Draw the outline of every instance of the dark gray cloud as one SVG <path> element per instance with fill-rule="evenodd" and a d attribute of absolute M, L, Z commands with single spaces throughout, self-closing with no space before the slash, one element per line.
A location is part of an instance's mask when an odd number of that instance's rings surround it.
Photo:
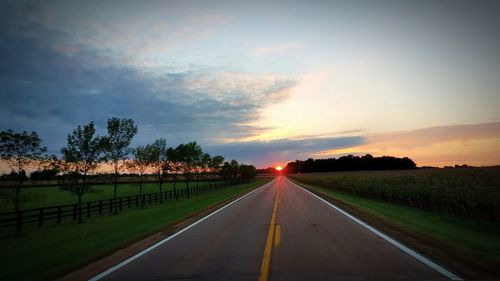
<path fill-rule="evenodd" d="M 102 50 L 80 49 L 77 56 L 61 50 L 60 42 L 70 42 L 73 35 L 55 30 L 24 18 L 15 17 L 31 14 L 16 8 L 4 6 L 2 24 L 0 28 L 0 56 L 2 63 L 0 67 L 0 129 L 33 130 L 38 132 L 52 153 L 57 153 L 65 142 L 65 135 L 79 124 L 95 121 L 102 134 L 106 119 L 112 116 L 133 118 L 139 124 L 139 133 L 135 142 L 142 144 L 159 137 L 166 137 L 171 145 L 196 139 L 203 144 L 212 143 L 220 138 L 250 136 L 258 133 L 261 128 L 241 124 L 256 117 L 260 108 L 284 95 L 287 89 L 294 86 L 296 82 L 292 78 L 269 82 L 256 77 L 254 82 L 263 86 L 255 90 L 242 89 L 239 84 L 230 85 L 220 84 L 217 79 L 222 70 L 208 68 L 156 75 L 148 75 L 130 66 L 105 63 L 107 59 Z M 218 96 L 219 89 L 230 93 Z"/>
<path fill-rule="evenodd" d="M 260 141 L 242 142 L 229 143 L 225 144 L 211 145 L 207 146 L 207 151 L 213 154 L 220 154 L 224 155 L 228 158 L 241 159 L 255 164 L 261 168 L 274 162 L 288 161 L 292 161 L 299 158 L 303 159 L 308 158 L 311 153 L 323 150 L 345 148 L 360 145 L 365 143 L 365 138 L 361 136 L 346 136 L 344 137 L 310 138 L 294 140 L 282 139 L 264 142 Z"/>

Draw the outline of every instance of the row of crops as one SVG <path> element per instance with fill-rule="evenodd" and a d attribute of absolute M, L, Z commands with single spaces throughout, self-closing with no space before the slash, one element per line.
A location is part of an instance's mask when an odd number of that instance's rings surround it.
<path fill-rule="evenodd" d="M 393 203 L 419 208 L 464 216 L 475 217 L 496 221 L 500 221 L 500 166 L 490 168 L 429 169 L 425 170 L 365 172 L 346 172 L 299 174 L 290 175 L 290 177 L 303 183 L 316 185 L 368 198 L 379 199 Z"/>

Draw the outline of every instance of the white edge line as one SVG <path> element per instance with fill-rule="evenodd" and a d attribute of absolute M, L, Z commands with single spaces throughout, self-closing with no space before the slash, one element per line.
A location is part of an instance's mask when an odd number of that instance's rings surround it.
<path fill-rule="evenodd" d="M 153 250 L 163 244 L 176 237 L 198 224 L 235 203 L 255 192 L 259 190 L 272 183 L 275 180 L 263 185 L 248 193 L 236 199 L 220 208 L 216 210 L 204 217 L 189 225 L 177 232 L 171 235 L 151 246 L 140 252 L 113 266 L 93 277 L 88 281 L 96 281 L 110 274 L 131 262 L 135 260 Z"/>
<path fill-rule="evenodd" d="M 287 180 L 328 205 L 362 226 L 393 245 L 426 265 L 431 268 L 452 280 L 460 281 L 464 280 L 462 278 L 447 270 L 441 266 L 432 261 L 428 258 L 420 254 L 404 245 L 373 227 L 367 223 L 353 216 L 342 209 L 313 193 L 301 186 L 292 181 L 287 178 Z"/>

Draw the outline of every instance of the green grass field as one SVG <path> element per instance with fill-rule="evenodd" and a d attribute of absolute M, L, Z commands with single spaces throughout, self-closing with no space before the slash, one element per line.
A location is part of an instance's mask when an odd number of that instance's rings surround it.
<path fill-rule="evenodd" d="M 106 255 L 133 242 L 173 225 L 187 218 L 192 215 L 218 203 L 235 197 L 254 188 L 262 185 L 271 180 L 271 177 L 217 191 L 178 201 L 171 201 L 162 205 L 149 205 L 144 209 L 134 209 L 125 211 L 118 215 L 111 215 L 100 217 L 93 217 L 80 224 L 49 225 L 40 228 L 34 227 L 26 227 L 18 238 L 13 237 L 13 229 L 1 229 L 0 234 L 0 262 L 2 266 L 0 273 L 0 280 L 49 280 L 61 274 L 78 268 L 98 258 Z"/>
<path fill-rule="evenodd" d="M 22 205 L 22 209 L 26 209 L 43 207 L 78 203 L 77 202 L 77 197 L 66 191 L 62 191 L 56 186 L 52 186 L 48 187 L 26 187 L 22 189 L 34 195 L 35 199 Z M 95 185 L 94 188 L 100 192 L 94 193 L 88 193 L 83 196 L 83 202 L 95 201 L 113 198 L 113 185 L 109 184 L 110 185 Z M 117 197 L 135 195 L 139 194 L 139 184 L 135 183 L 131 184 L 125 183 L 120 183 L 117 188 Z M 152 193 L 159 192 L 159 185 L 156 183 L 145 183 L 143 186 L 143 193 Z M 0 200 L 0 212 L 6 212 L 13 211 L 13 206 L 11 202 Z M 162 186 L 162 191 L 173 190 L 173 183 L 164 183 Z M 177 188 L 185 188 L 185 182 L 178 182 L 176 185 Z M 190 182 L 189 184 L 190 188 L 195 186 L 195 182 Z M 198 183 L 203 185 L 203 182 Z"/>
<path fill-rule="evenodd" d="M 378 199 L 371 199 L 339 191 L 331 187 L 326 187 L 316 184 L 304 183 L 303 179 L 309 177 L 314 178 L 323 177 L 323 181 L 332 177 L 334 173 L 325 173 L 324 175 L 318 174 L 312 174 L 290 175 L 289 177 L 295 180 L 303 185 L 324 195 L 332 198 L 354 208 L 371 217 L 379 218 L 400 229 L 407 233 L 411 233 L 417 236 L 421 235 L 432 238 L 436 244 L 444 245 L 445 247 L 457 250 L 464 253 L 470 253 L 474 256 L 490 260 L 494 263 L 500 264 L 500 223 L 498 222 L 481 219 L 467 218 L 436 211 L 432 211 L 400 205 L 383 201 Z M 383 172 L 385 176 L 390 176 L 392 172 Z M 356 172 L 355 174 L 362 175 L 362 172 Z M 374 172 L 366 172 L 373 174 Z"/>

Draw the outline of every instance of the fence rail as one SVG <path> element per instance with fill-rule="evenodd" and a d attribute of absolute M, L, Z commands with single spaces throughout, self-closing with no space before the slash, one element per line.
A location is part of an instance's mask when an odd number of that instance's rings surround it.
<path fill-rule="evenodd" d="M 81 211 L 78 204 L 71 204 L 45 207 L 21 210 L 17 212 L 8 212 L 0 213 L 0 228 L 11 227 L 15 226 L 19 228 L 26 224 L 36 224 L 40 227 L 48 223 L 52 223 L 61 224 L 62 222 L 77 221 L 80 215 L 83 218 L 88 218 L 92 216 L 109 214 L 114 212 L 116 207 L 120 211 L 126 208 L 141 208 L 144 206 L 154 204 L 196 196 L 249 181 L 241 180 L 228 182 L 208 183 L 192 187 L 154 193 L 150 193 L 139 195 L 133 195 L 116 198 L 116 202 L 113 198 L 89 202 L 82 203 Z"/>

